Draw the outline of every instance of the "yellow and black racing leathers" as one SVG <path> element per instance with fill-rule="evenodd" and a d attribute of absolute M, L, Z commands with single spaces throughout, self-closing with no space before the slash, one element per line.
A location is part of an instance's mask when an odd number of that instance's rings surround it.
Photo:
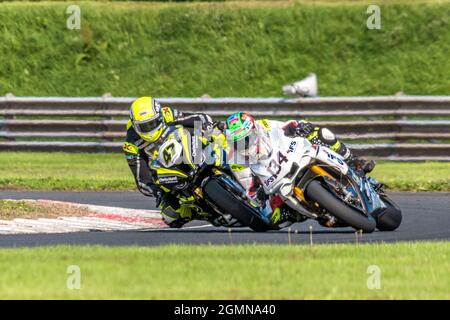
<path fill-rule="evenodd" d="M 128 121 L 126 139 L 123 145 L 123 149 L 129 166 L 133 174 L 139 191 L 147 196 L 155 196 L 158 204 L 162 210 L 164 221 L 170 225 L 175 227 L 177 226 L 176 217 L 169 217 L 176 213 L 169 212 L 169 216 L 163 214 L 165 207 L 175 208 L 175 212 L 178 208 L 178 199 L 173 199 L 170 195 L 165 193 L 159 186 L 154 183 L 154 176 L 150 166 L 150 162 L 156 159 L 157 153 L 160 146 L 166 139 L 168 126 L 180 125 L 186 128 L 194 128 L 196 122 L 202 124 L 202 129 L 206 129 L 212 127 L 213 121 L 211 117 L 205 114 L 195 113 L 187 113 L 179 111 L 169 107 L 162 107 L 161 112 L 162 120 L 167 126 L 157 141 L 153 142 L 149 142 L 142 139 L 132 126 L 131 120 Z"/>

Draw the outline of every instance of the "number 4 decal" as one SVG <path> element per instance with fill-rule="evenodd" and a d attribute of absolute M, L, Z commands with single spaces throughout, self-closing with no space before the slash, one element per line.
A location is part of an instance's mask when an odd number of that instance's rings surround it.
<path fill-rule="evenodd" d="M 280 165 L 283 162 L 288 162 L 288 161 L 287 157 L 280 152 L 278 152 L 278 161 Z"/>
<path fill-rule="evenodd" d="M 271 160 L 269 164 L 268 171 L 273 174 L 273 176 L 275 179 L 280 172 L 281 170 L 281 164 L 288 161 L 287 157 L 280 152 L 278 152 L 278 164 L 275 160 Z"/>

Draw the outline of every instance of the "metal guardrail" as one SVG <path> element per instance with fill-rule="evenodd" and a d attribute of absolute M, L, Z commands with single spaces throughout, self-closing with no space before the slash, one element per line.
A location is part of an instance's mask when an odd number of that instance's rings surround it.
<path fill-rule="evenodd" d="M 317 116 L 332 116 L 351 115 L 370 116 L 393 115 L 401 116 L 420 115 L 450 115 L 450 96 L 388 96 L 384 97 L 337 97 L 292 99 L 274 98 L 159 98 L 161 104 L 175 106 L 181 110 L 190 111 L 206 112 L 218 116 L 224 116 L 237 111 L 241 111 L 244 106 L 248 111 L 260 116 L 300 116 L 304 117 Z M 83 116 L 123 116 L 128 114 L 128 108 L 134 98 L 116 98 L 107 96 L 101 97 L 68 98 L 52 97 L 22 97 L 6 96 L 0 98 L 0 115 L 7 116 L 21 115 L 66 116 L 76 115 Z"/>
<path fill-rule="evenodd" d="M 183 111 L 207 113 L 215 117 L 224 117 L 234 112 L 245 110 L 258 117 L 308 118 L 313 117 L 319 118 L 317 125 L 328 127 L 334 131 L 344 140 L 349 140 L 356 153 L 374 158 L 404 159 L 411 160 L 450 160 L 450 144 L 445 143 L 445 139 L 450 139 L 450 120 L 441 120 L 450 118 L 450 96 L 387 96 L 385 97 L 337 97 L 292 99 L 272 98 L 159 98 L 161 104 L 172 106 Z M 16 150 L 88 152 L 114 152 L 120 150 L 121 143 L 116 140 L 124 137 L 126 119 L 129 107 L 134 98 L 117 98 L 108 96 L 76 98 L 52 97 L 16 97 L 8 95 L 0 98 L 0 150 Z M 420 117 L 419 121 L 410 117 Z"/>

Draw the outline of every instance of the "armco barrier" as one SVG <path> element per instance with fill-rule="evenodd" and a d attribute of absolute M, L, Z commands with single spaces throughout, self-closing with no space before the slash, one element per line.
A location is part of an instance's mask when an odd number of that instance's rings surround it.
<path fill-rule="evenodd" d="M 208 113 L 214 117 L 224 117 L 236 111 L 247 111 L 257 117 L 284 118 L 314 118 L 317 125 L 328 127 L 337 133 L 341 139 L 349 142 L 356 153 L 377 159 L 412 160 L 450 160 L 450 144 L 446 143 L 450 138 L 450 96 L 387 96 L 385 97 L 333 97 L 290 99 L 274 98 L 160 98 L 161 105 L 169 105 L 183 111 Z M 125 125 L 129 107 L 134 98 L 98 97 L 17 97 L 9 95 L 0 98 L 0 150 L 91 152 L 118 152 L 125 133 Z"/>

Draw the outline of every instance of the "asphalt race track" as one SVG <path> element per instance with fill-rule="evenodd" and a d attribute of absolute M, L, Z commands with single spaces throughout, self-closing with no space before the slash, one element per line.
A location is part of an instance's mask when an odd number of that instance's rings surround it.
<path fill-rule="evenodd" d="M 353 242 L 357 241 L 354 231 L 350 228 L 338 229 L 330 229 L 322 228 L 313 220 L 291 226 L 291 231 L 285 230 L 262 233 L 256 233 L 246 228 L 229 230 L 225 228 L 216 228 L 196 222 L 191 223 L 182 229 L 173 229 L 109 232 L 86 232 L 59 234 L 7 235 L 0 236 L 0 247 L 35 246 L 65 244 L 120 245 L 156 245 L 176 243 L 181 244 L 227 244 L 250 243 L 309 243 L 311 235 L 309 229 L 312 225 L 312 239 L 314 243 Z M 450 193 L 391 193 L 392 197 L 403 210 L 403 222 L 399 229 L 393 232 L 375 232 L 371 234 L 363 234 L 361 238 L 357 238 L 359 242 L 429 240 L 450 240 Z M 138 209 L 155 209 L 153 198 L 147 198 L 138 193 L 124 192 L 0 192 L 0 199 L 45 199 Z"/>

